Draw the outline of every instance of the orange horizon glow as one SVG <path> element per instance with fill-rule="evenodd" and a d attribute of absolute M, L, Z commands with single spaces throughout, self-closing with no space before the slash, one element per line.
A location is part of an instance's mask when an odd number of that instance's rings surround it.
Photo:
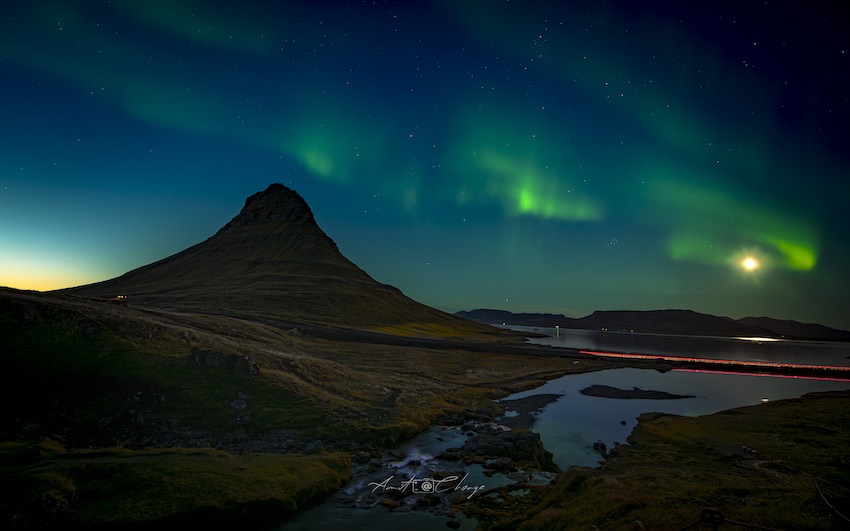
<path fill-rule="evenodd" d="M 0 279 L 0 287 L 24 291 L 32 291 L 45 292 L 80 286 L 97 282 L 96 280 L 78 280 L 56 279 L 32 278 L 23 278 L 19 277 L 8 278 L 3 274 L 4 278 Z"/>
<path fill-rule="evenodd" d="M 19 290 L 44 291 L 49 291 L 79 286 L 97 282 L 110 277 L 103 275 L 97 275 L 93 272 L 84 270 L 80 264 L 70 264 L 57 261 L 43 262 L 37 261 L 13 260 L 0 266 L 0 286 Z"/>

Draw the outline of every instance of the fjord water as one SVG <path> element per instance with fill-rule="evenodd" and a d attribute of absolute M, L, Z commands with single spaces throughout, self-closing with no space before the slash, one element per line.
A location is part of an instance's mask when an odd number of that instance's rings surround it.
<path fill-rule="evenodd" d="M 615 443 L 625 443 L 641 412 L 657 412 L 692 416 L 709 414 L 732 408 L 762 403 L 766 401 L 798 397 L 809 392 L 850 389 L 850 381 L 845 380 L 686 371 L 660 372 L 656 370 L 623 368 L 567 376 L 549 382 L 538 388 L 506 397 L 512 399 L 547 393 L 563 395 L 560 399 L 549 405 L 540 413 L 533 429 L 539 433 L 545 447 L 554 454 L 554 460 L 562 468 L 573 466 L 595 466 L 603 458 L 591 448 L 594 442 L 601 441 L 610 449 Z M 547 334 L 547 337 L 528 339 L 532 343 L 591 350 L 779 363 L 850 366 L 850 344 L 821 341 L 774 340 L 763 338 L 729 338 L 698 336 L 679 336 L 598 331 L 513 327 L 519 330 Z M 580 390 L 591 385 L 604 385 L 625 389 L 654 390 L 693 397 L 667 400 L 617 399 L 582 395 Z"/>
<path fill-rule="evenodd" d="M 509 327 L 514 330 L 546 335 L 542 337 L 529 338 L 530 343 L 560 347 L 602 351 L 723 359 L 742 361 L 760 361 L 783 363 L 850 366 L 850 343 L 843 342 L 790 340 L 786 339 L 672 335 L 624 332 L 526 327 Z"/>

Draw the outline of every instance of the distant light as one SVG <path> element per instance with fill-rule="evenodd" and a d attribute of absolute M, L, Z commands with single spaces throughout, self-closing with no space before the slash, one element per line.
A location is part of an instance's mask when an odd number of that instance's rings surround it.
<path fill-rule="evenodd" d="M 741 264 L 744 269 L 751 271 L 759 267 L 759 263 L 755 258 L 751 257 L 747 257 L 742 260 Z"/>

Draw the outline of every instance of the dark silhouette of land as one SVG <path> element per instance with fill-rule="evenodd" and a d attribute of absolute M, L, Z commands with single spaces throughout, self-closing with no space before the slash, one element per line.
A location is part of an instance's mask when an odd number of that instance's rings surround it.
<path fill-rule="evenodd" d="M 59 291 L 58 293 L 107 300 L 116 300 L 139 307 L 220 314 L 279 322 L 303 323 L 361 330 L 406 327 L 414 333 L 416 328 L 445 327 L 458 335 L 505 336 L 499 331 L 447 314 L 413 301 L 396 288 L 376 281 L 342 255 L 335 244 L 317 224 L 310 208 L 298 193 L 280 184 L 272 184 L 265 190 L 249 197 L 240 213 L 209 239 L 174 255 L 103 282 Z"/>
<path fill-rule="evenodd" d="M 617 399 L 634 399 L 665 400 L 691 398 L 696 395 L 681 395 L 662 391 L 652 390 L 647 390 L 635 388 L 631 389 L 622 389 L 610 386 L 597 384 L 586 387 L 580 390 L 581 394 L 598 397 Z"/>
<path fill-rule="evenodd" d="M 560 314 L 538 313 L 514 313 L 502 310 L 486 309 L 456 312 L 455 315 L 487 324 L 523 326 L 574 329 L 663 334 L 735 337 L 740 336 L 814 340 L 850 341 L 850 332 L 831 328 L 822 325 L 762 317 L 750 317 L 734 319 L 678 309 L 641 311 L 595 311 L 591 315 L 580 318 L 570 318 Z"/>

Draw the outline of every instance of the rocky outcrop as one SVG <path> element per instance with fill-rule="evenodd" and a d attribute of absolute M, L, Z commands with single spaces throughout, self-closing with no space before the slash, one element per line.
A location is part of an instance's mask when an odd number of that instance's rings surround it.
<path fill-rule="evenodd" d="M 513 430 L 499 425 L 495 425 L 489 429 L 483 429 L 467 440 L 463 448 L 464 453 L 485 457 L 496 461 L 502 469 L 508 464 L 503 458 L 507 458 L 520 465 L 528 465 L 536 469 L 555 472 L 559 471 L 559 467 L 553 462 L 553 454 L 545 449 L 538 434 L 526 429 L 517 429 Z"/>

